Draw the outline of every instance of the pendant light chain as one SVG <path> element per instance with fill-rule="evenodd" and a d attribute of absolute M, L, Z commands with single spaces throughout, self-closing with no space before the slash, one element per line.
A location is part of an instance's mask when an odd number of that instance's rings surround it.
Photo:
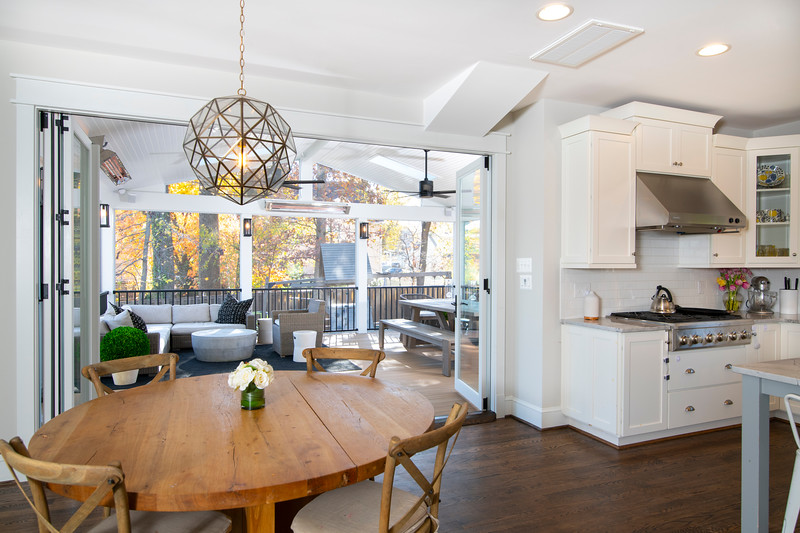
<path fill-rule="evenodd" d="M 244 88 L 244 25 L 245 18 L 244 13 L 244 0 L 240 0 L 240 77 L 240 88 L 236 93 L 244 97 L 246 95 L 246 91 Z"/>

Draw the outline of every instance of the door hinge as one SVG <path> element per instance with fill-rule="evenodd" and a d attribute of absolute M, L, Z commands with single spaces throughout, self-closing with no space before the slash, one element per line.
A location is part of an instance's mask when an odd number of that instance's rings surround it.
<path fill-rule="evenodd" d="M 69 116 L 65 115 L 61 115 L 61 119 L 57 119 L 55 122 L 59 129 L 59 133 L 62 134 L 70 131 L 67 122 L 69 120 Z"/>
<path fill-rule="evenodd" d="M 665 375 L 664 378 L 665 380 L 669 381 L 670 379 L 670 375 L 668 374 L 669 375 Z"/>
<path fill-rule="evenodd" d="M 483 283 L 483 289 L 487 294 L 491 294 L 489 285 L 489 281 L 488 278 L 484 278 Z"/>
<path fill-rule="evenodd" d="M 69 295 L 69 290 L 65 287 L 70 283 L 70 279 L 62 279 L 59 281 L 61 282 L 56 284 L 56 290 L 62 295 Z"/>
<path fill-rule="evenodd" d="M 69 225 L 69 221 L 67 217 L 69 216 L 69 210 L 61 209 L 55 216 L 56 220 L 62 224 L 63 226 L 67 226 Z"/>
<path fill-rule="evenodd" d="M 484 167 L 487 172 L 490 168 L 490 156 L 485 156 L 484 159 Z"/>
<path fill-rule="evenodd" d="M 49 117 L 47 112 L 45 111 L 40 111 L 39 114 L 39 132 L 43 131 L 49 127 L 48 121 Z"/>
<path fill-rule="evenodd" d="M 40 285 L 40 295 L 39 299 L 40 301 L 47 300 L 49 297 L 49 284 L 45 283 Z"/>
<path fill-rule="evenodd" d="M 482 409 L 483 411 L 487 411 L 488 409 L 488 398 L 484 397 L 482 401 Z"/>

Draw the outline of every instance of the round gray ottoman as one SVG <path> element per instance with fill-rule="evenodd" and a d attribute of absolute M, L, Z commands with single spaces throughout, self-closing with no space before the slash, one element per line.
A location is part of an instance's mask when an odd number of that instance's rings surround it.
<path fill-rule="evenodd" d="M 191 334 L 192 347 L 197 360 L 205 362 L 222 362 L 243 360 L 252 356 L 256 341 L 257 334 L 256 330 L 242 329 L 231 329 L 221 328 L 198 331 Z"/>

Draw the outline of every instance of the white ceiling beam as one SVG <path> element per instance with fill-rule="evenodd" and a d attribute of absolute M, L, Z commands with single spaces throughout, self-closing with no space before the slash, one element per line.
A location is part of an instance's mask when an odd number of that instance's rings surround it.
<path fill-rule="evenodd" d="M 473 136 L 485 136 L 519 103 L 524 99 L 547 77 L 548 73 L 530 68 L 522 68 L 487 62 L 478 62 L 454 78 L 424 100 L 424 121 L 426 130 L 445 133 L 455 133 Z"/>

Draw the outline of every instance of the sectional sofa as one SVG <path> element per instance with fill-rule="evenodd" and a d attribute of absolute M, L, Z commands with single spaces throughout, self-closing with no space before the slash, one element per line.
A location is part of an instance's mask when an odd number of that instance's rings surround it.
<path fill-rule="evenodd" d="M 121 308 L 131 311 L 143 319 L 147 326 L 148 336 L 151 346 L 151 353 L 166 353 L 172 351 L 191 347 L 191 332 L 211 329 L 226 328 L 256 329 L 256 321 L 254 313 L 247 313 L 245 324 L 229 324 L 216 322 L 221 304 L 204 304 L 176 305 L 169 304 L 151 305 L 125 305 Z M 101 317 L 100 328 L 101 337 L 110 330 L 108 326 Z"/>

